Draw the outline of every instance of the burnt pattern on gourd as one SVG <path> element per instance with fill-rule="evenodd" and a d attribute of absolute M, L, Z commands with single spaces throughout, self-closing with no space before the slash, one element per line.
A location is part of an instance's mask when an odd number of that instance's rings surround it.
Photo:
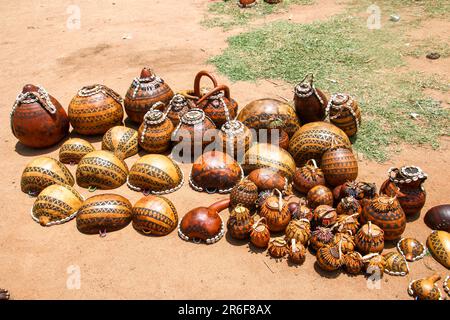
<path fill-rule="evenodd" d="M 61 147 L 59 151 L 59 160 L 63 163 L 77 164 L 81 159 L 85 155 L 90 152 L 95 151 L 95 149 L 92 144 L 85 140 L 77 138 L 73 138 L 66 141 Z"/>
<path fill-rule="evenodd" d="M 322 170 L 318 167 L 316 161 L 313 159 L 309 159 L 303 167 L 297 169 L 295 173 L 293 181 L 295 189 L 302 193 L 306 194 L 312 188 L 318 185 L 325 185 L 326 181 Z"/>
<path fill-rule="evenodd" d="M 406 227 L 406 217 L 399 203 L 395 197 L 390 197 L 382 195 L 373 199 L 363 208 L 363 213 L 359 216 L 363 222 L 371 221 L 378 226 L 384 231 L 384 236 L 386 240 L 394 240 L 400 238 Z"/>
<path fill-rule="evenodd" d="M 133 80 L 131 85 L 126 94 L 124 104 L 126 113 L 131 120 L 138 123 L 141 123 L 145 114 L 155 103 L 160 102 L 166 104 L 170 102 L 174 94 L 170 87 L 164 82 L 164 80 L 157 76 L 148 68 L 143 68 L 139 77 L 137 77 Z"/>
<path fill-rule="evenodd" d="M 90 234 L 95 234 L 101 232 L 109 232 L 119 230 L 127 226 L 131 222 L 132 216 L 132 205 L 127 199 L 121 196 L 113 194 L 103 194 L 88 198 L 79 209 L 76 221 L 78 230 L 83 233 Z"/>
<path fill-rule="evenodd" d="M 94 151 L 83 157 L 79 163 L 76 172 L 76 179 L 79 186 L 87 188 L 92 187 L 96 187 L 102 189 L 112 189 L 120 187 L 121 185 L 125 183 L 128 175 L 128 168 L 125 162 L 117 157 L 109 151 Z"/>
<path fill-rule="evenodd" d="M 334 146 L 324 152 L 321 162 L 321 168 L 324 174 L 327 183 L 332 186 L 337 186 L 342 184 L 348 181 L 353 181 L 357 178 L 358 174 L 358 163 L 356 158 L 351 150 L 347 147 L 338 146 Z"/>
<path fill-rule="evenodd" d="M 343 93 L 337 93 L 332 96 L 326 108 L 325 113 L 325 121 L 332 123 L 341 129 L 350 137 L 354 136 L 359 129 L 361 122 L 361 112 L 360 108 L 358 104 L 352 97 L 347 94 Z"/>
<path fill-rule="evenodd" d="M 105 150 L 112 151 L 118 158 L 123 159 L 128 158 L 138 153 L 138 134 L 136 130 L 122 126 L 117 126 L 108 130 L 103 137 L 102 142 L 102 149 Z"/>
<path fill-rule="evenodd" d="M 440 263 L 447 268 L 450 268 L 450 233 L 443 231 L 438 231 L 434 230 L 427 238 L 427 246 L 433 257 Z"/>
<path fill-rule="evenodd" d="M 38 157 L 28 163 L 22 174 L 21 181 L 21 188 L 22 192 L 32 195 L 36 195 L 49 186 L 55 184 L 62 184 L 72 186 L 74 185 L 74 178 L 66 166 L 57 160 L 49 157 Z"/>
<path fill-rule="evenodd" d="M 184 175 L 178 165 L 171 159 L 163 155 L 153 154 L 151 155 L 146 155 L 137 160 L 135 164 L 131 167 L 127 180 L 127 184 L 130 189 L 140 192 L 143 191 L 148 191 L 154 195 L 171 193 L 178 190 L 184 183 Z"/>
<path fill-rule="evenodd" d="M 64 223 L 74 218 L 84 199 L 75 189 L 67 185 L 51 185 L 44 189 L 35 200 L 31 212 L 31 216 L 33 220 L 39 223 L 43 226 L 50 226 Z"/>
<path fill-rule="evenodd" d="M 302 166 L 310 159 L 314 159 L 318 160 L 322 158 L 323 153 L 329 149 L 332 145 L 342 145 L 348 147 L 352 146 L 348 137 L 340 128 L 326 122 L 319 121 L 309 123 L 303 126 L 294 134 L 290 140 L 289 148 L 289 152 L 295 160 L 298 167 Z"/>
<path fill-rule="evenodd" d="M 115 126 L 122 124 L 124 114 L 122 105 L 123 100 L 118 93 L 103 85 L 98 84 L 90 86 L 86 86 L 79 90 L 77 94 L 72 100 L 69 105 L 68 112 L 69 119 L 75 132 L 86 135 L 92 135 L 103 134 L 109 129 Z"/>
<path fill-rule="evenodd" d="M 416 261 L 424 257 L 426 253 L 426 250 L 424 245 L 417 240 L 413 238 L 402 238 L 397 244 L 397 248 L 400 253 L 404 256 L 407 261 Z"/>
<path fill-rule="evenodd" d="M 417 300 L 443 300 L 442 294 L 436 284 L 441 278 L 441 275 L 435 274 L 430 277 L 425 278 L 417 280 L 411 281 L 408 287 L 408 294 L 413 297 Z"/>
<path fill-rule="evenodd" d="M 135 229 L 147 235 L 151 234 L 154 235 L 163 236 L 168 234 L 174 230 L 177 226 L 178 220 L 178 216 L 176 208 L 170 200 L 161 196 L 147 196 L 140 199 L 132 208 L 132 224 Z"/>

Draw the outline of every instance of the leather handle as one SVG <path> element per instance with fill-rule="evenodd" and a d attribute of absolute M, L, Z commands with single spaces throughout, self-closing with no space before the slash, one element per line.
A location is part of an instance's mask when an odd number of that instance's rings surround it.
<path fill-rule="evenodd" d="M 212 82 L 214 87 L 218 87 L 218 83 L 216 79 L 212 74 L 205 70 L 201 70 L 203 71 L 198 72 L 195 78 L 194 83 L 194 95 L 200 98 L 201 96 L 200 87 L 200 83 L 202 78 L 205 77 L 209 78 Z"/>
<path fill-rule="evenodd" d="M 229 207 L 230 203 L 230 199 L 228 198 L 229 199 L 224 199 L 217 202 L 208 207 L 209 212 L 210 211 L 213 211 L 217 213 L 218 213 L 223 210 Z"/>
<path fill-rule="evenodd" d="M 223 91 L 226 99 L 227 98 L 230 102 L 230 91 L 227 85 L 220 85 L 218 86 L 217 86 L 206 94 L 200 99 L 197 101 L 197 105 L 209 98 L 211 96 L 219 92 Z"/>

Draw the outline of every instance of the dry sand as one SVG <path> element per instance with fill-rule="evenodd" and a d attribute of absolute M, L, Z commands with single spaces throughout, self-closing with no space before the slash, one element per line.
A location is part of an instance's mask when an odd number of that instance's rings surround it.
<path fill-rule="evenodd" d="M 39 155 L 57 156 L 58 146 L 47 150 L 30 150 L 18 144 L 9 129 L 9 113 L 16 95 L 25 83 L 41 84 L 65 106 L 82 85 L 102 83 L 123 94 L 143 66 L 150 66 L 176 90 L 192 88 L 193 76 L 201 69 L 215 70 L 206 63 L 206 59 L 226 47 L 226 34 L 216 29 L 206 29 L 199 26 L 207 1 L 198 0 L 122 1 L 78 1 L 81 11 L 81 29 L 70 31 L 66 27 L 68 1 L 19 1 L 0 2 L 1 21 L 0 36 L 2 71 L 0 83 L 1 128 L 2 178 L 0 237 L 0 286 L 9 289 L 13 299 L 286 299 L 409 299 L 406 291 L 409 280 L 430 275 L 435 270 L 444 275 L 450 272 L 429 257 L 411 264 L 411 274 L 405 277 L 384 276 L 380 289 L 368 289 L 365 276 L 351 277 L 343 273 L 325 274 L 314 267 L 315 258 L 309 254 L 301 267 L 290 266 L 286 261 L 278 262 L 261 253 L 252 252 L 246 243 L 237 243 L 227 238 L 214 245 L 198 245 L 182 241 L 174 231 L 167 237 L 146 237 L 136 232 L 131 226 L 102 238 L 78 233 L 74 221 L 45 229 L 31 220 L 29 213 L 34 200 L 20 191 L 20 175 L 27 162 Z M 360 162 L 360 180 L 376 182 L 380 187 L 390 166 L 418 165 L 430 175 L 426 185 L 428 199 L 421 217 L 408 223 L 404 236 L 412 236 L 424 242 L 430 231 L 423 223 L 422 216 L 429 207 L 448 202 L 449 139 L 437 151 L 421 148 L 405 147 L 403 151 L 384 164 L 365 161 Z M 265 97 L 292 96 L 291 88 L 285 85 L 276 86 L 266 80 L 256 83 L 231 83 L 232 96 L 243 106 L 254 99 Z M 196 193 L 186 184 L 177 192 L 168 196 L 174 202 L 181 217 L 192 207 L 205 206 L 227 196 Z M 68 267 L 79 266 L 81 273 L 81 289 L 67 289 Z M 129 197 L 132 204 L 143 196 L 123 186 L 113 192 Z M 335 1 L 318 1 L 317 12 Z M 306 11 L 305 20 L 311 21 L 311 8 Z M 100 138 L 93 138 L 94 146 L 100 148 Z M 84 196 L 94 195 L 84 189 L 78 188 Z M 182 165 L 184 173 L 188 174 L 190 165 Z M 130 167 L 138 156 L 126 160 Z M 218 76 L 222 82 L 229 83 L 223 76 Z M 221 212 L 225 221 L 229 213 Z M 296 15 L 302 15 L 302 10 L 295 10 Z M 294 21 L 302 21 L 301 17 L 294 17 Z M 129 34 L 132 39 L 121 39 Z M 392 245 L 386 250 L 395 250 Z M 98 190 L 94 194 L 106 193 Z"/>

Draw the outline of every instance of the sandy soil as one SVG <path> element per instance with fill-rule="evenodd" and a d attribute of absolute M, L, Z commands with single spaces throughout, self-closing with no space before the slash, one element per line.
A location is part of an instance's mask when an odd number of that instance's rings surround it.
<path fill-rule="evenodd" d="M 6 125 L 0 127 L 3 183 L 0 201 L 1 216 L 0 231 L 0 286 L 9 289 L 13 299 L 111 299 L 115 298 L 160 299 L 312 299 L 409 299 L 406 291 L 409 280 L 429 275 L 434 269 L 444 275 L 449 272 L 429 257 L 411 264 L 411 274 L 405 277 L 384 276 L 380 289 L 368 289 L 365 276 L 351 277 L 343 273 L 325 274 L 314 267 L 315 258 L 308 254 L 306 261 L 301 267 L 290 266 L 286 261 L 278 262 L 261 253 L 252 252 L 246 243 L 238 243 L 227 238 L 214 245 L 197 245 L 180 240 L 175 232 L 165 237 L 146 237 L 135 232 L 131 226 L 102 238 L 84 235 L 78 232 L 73 221 L 60 226 L 43 228 L 31 220 L 29 212 L 34 200 L 20 191 L 20 176 L 23 168 L 33 157 L 44 154 L 57 157 L 57 146 L 48 150 L 31 150 L 17 144 L 9 129 L 9 113 L 15 97 L 25 83 L 41 84 L 65 106 L 81 86 L 93 83 L 102 83 L 123 94 L 143 66 L 150 66 L 176 90 L 191 88 L 195 73 L 203 68 L 215 70 L 206 64 L 206 59 L 226 47 L 226 35 L 218 30 L 204 29 L 199 24 L 207 1 L 200 0 L 118 1 L 78 1 L 81 9 L 81 29 L 71 31 L 66 28 L 68 2 L 38 1 L 1 1 L 0 56 L 3 77 L 0 81 L 0 121 Z M 426 185 L 428 197 L 425 209 L 448 201 L 449 139 L 443 139 L 441 149 L 436 151 L 423 148 L 406 147 L 387 163 L 379 164 L 363 160 L 360 164 L 360 180 L 376 182 L 380 187 L 389 167 L 410 164 L 418 165 L 430 175 Z M 291 99 L 293 89 L 285 85 L 277 86 L 267 80 L 254 83 L 231 83 L 231 93 L 241 106 L 257 98 L 283 96 Z M 192 207 L 208 205 L 226 196 L 195 193 L 187 184 L 181 190 L 168 196 L 175 203 L 181 217 Z M 425 241 L 429 231 L 420 217 L 408 224 L 405 235 Z M 78 265 L 81 272 L 81 289 L 67 290 L 68 267 Z M 133 204 L 142 196 L 124 186 L 112 192 L 127 196 Z M 100 148 L 100 138 L 92 138 L 95 147 Z M 323 0 L 317 9 L 335 2 Z M 305 20 L 311 21 L 311 12 L 307 9 Z M 182 165 L 184 173 L 188 174 L 190 165 Z M 87 190 L 79 188 L 84 196 L 92 196 Z M 136 156 L 126 161 L 130 167 Z M 228 213 L 222 212 L 222 218 L 227 219 Z M 296 16 L 304 11 L 296 9 Z M 219 76 L 226 84 L 230 81 Z M 131 39 L 121 39 L 128 34 Z"/>

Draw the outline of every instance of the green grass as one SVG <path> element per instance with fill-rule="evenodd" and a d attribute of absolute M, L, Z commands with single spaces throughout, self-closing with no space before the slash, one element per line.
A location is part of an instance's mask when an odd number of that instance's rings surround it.
<path fill-rule="evenodd" d="M 387 159 L 390 153 L 403 143 L 430 145 L 436 148 L 439 144 L 439 136 L 449 135 L 450 112 L 442 108 L 439 103 L 423 95 L 423 89 L 428 88 L 449 92 L 448 79 L 442 79 L 436 76 L 428 76 L 418 73 L 393 71 L 405 65 L 403 57 L 412 48 L 404 46 L 406 39 L 402 36 L 403 30 L 394 24 L 378 30 L 367 30 L 366 19 L 341 15 L 324 22 L 318 22 L 310 24 L 296 24 L 284 21 L 271 23 L 228 39 L 229 47 L 220 55 L 210 59 L 220 72 L 226 75 L 232 80 L 254 81 L 267 78 L 283 80 L 294 85 L 308 72 L 314 72 L 316 80 L 316 86 L 330 93 L 339 92 L 347 92 L 353 95 L 359 102 L 363 111 L 363 122 L 354 147 L 371 159 L 382 161 Z M 416 120 L 410 115 L 417 114 Z"/>
<path fill-rule="evenodd" d="M 413 11 L 417 14 L 419 19 L 434 17 L 448 18 L 450 10 L 450 1 L 446 0 L 379 0 L 375 1 L 371 0 L 352 0 L 348 3 L 355 9 L 361 11 L 369 7 L 370 5 L 375 4 L 380 7 L 382 14 L 389 15 L 395 12 L 401 14 L 408 10 Z"/>
<path fill-rule="evenodd" d="M 208 12 L 201 24 L 209 28 L 214 27 L 220 27 L 226 30 L 228 30 L 236 26 L 244 25 L 254 20 L 274 13 L 286 11 L 290 5 L 296 4 L 299 5 L 309 5 L 314 3 L 314 0 L 284 0 L 282 3 L 274 5 L 268 4 L 262 0 L 258 1 L 257 5 L 249 8 L 240 8 L 237 4 L 237 0 L 231 0 L 227 1 L 222 1 L 210 3 L 208 6 Z"/>

